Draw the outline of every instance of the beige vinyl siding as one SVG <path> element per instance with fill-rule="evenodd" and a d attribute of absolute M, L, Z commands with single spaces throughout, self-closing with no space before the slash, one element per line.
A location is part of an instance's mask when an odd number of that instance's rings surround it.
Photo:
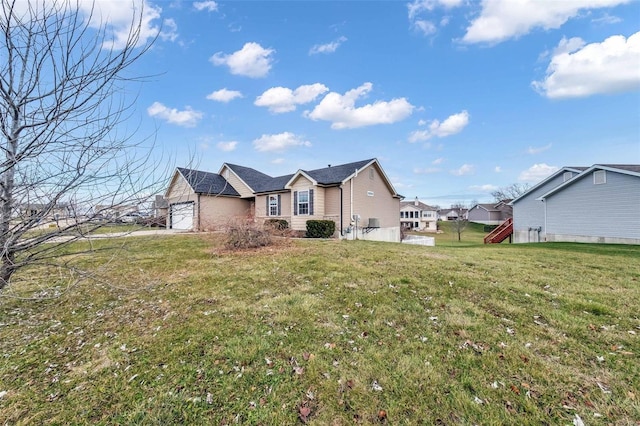
<path fill-rule="evenodd" d="M 340 216 L 340 191 L 338 187 L 331 187 L 329 188 L 325 188 L 325 216 Z"/>
<path fill-rule="evenodd" d="M 233 197 L 228 197 L 222 196 L 216 197 L 214 196 L 200 195 L 200 207 L 196 203 L 195 222 L 197 227 L 199 223 L 199 230 L 210 230 L 219 229 L 227 225 L 240 218 L 245 218 L 250 214 L 251 208 L 251 204 L 249 201 Z M 198 213 L 201 215 L 198 222 Z"/>
<path fill-rule="evenodd" d="M 306 220 L 324 220 L 325 202 L 325 189 L 313 186 L 313 183 L 303 176 L 301 176 L 296 179 L 291 188 L 291 198 L 289 204 L 292 213 L 294 211 L 293 202 L 294 197 L 293 196 L 294 191 L 305 191 L 311 189 L 315 190 L 313 199 L 314 211 L 313 215 L 291 215 L 291 228 L 295 230 L 306 230 Z"/>
<path fill-rule="evenodd" d="M 251 189 L 244 184 L 243 181 L 238 178 L 233 171 L 232 171 L 226 166 L 224 166 L 219 174 L 224 177 L 231 186 L 239 193 L 242 198 L 251 197 L 254 195 Z M 228 176 L 226 175 L 228 170 Z"/>
<path fill-rule="evenodd" d="M 179 172 L 176 172 L 165 197 L 169 204 L 181 202 L 196 201 L 197 197 L 187 182 L 182 176 Z"/>
<path fill-rule="evenodd" d="M 373 164 L 368 167 L 360 171 L 357 176 L 353 178 L 353 214 L 359 214 L 361 218 L 358 226 L 366 226 L 369 222 L 369 218 L 375 218 L 379 219 L 381 228 L 400 227 L 400 221 L 399 215 L 400 207 L 400 200 L 397 198 L 393 198 L 393 194 L 387 185 L 377 165 Z M 373 180 L 371 177 L 370 170 L 373 170 Z M 369 192 L 373 192 L 373 196 L 368 195 Z"/>
<path fill-rule="evenodd" d="M 288 221 L 291 226 L 292 197 L 291 193 L 279 193 L 277 194 L 257 195 L 256 197 L 255 214 L 256 220 L 261 221 L 272 218 L 277 219 L 284 219 Z M 280 203 L 281 205 L 281 212 L 280 216 L 268 216 L 266 208 L 267 199 L 268 195 L 280 195 L 281 199 Z"/>

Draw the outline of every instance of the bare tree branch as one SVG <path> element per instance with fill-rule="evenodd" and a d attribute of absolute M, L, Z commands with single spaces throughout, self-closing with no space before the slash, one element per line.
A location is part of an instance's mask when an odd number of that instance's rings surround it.
<path fill-rule="evenodd" d="M 79 3 L 69 0 L 0 0 L 0 290 L 15 281 L 14 272 L 27 268 L 65 267 L 72 272 L 70 260 L 76 252 L 69 251 L 70 245 L 105 223 L 94 220 L 103 212 L 122 205 L 139 204 L 155 193 L 157 180 L 150 170 L 148 152 L 144 152 L 143 141 L 136 142 L 131 134 L 123 135 L 119 130 L 121 124 L 130 119 L 135 107 L 135 99 L 126 99 L 123 94 L 126 86 L 137 80 L 126 73 L 148 50 L 154 41 L 142 42 L 143 10 L 134 10 L 126 42 L 116 49 L 105 21 L 96 30 L 93 7 L 88 13 L 81 12 Z M 61 224 L 57 211 L 67 205 L 67 219 Z"/>

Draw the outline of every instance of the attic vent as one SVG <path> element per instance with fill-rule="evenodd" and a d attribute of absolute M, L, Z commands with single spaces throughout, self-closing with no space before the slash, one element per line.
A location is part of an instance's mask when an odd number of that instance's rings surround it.
<path fill-rule="evenodd" d="M 572 172 L 564 172 L 563 177 L 563 182 L 565 182 L 571 179 L 573 176 Z"/>
<path fill-rule="evenodd" d="M 595 185 L 604 184 L 606 183 L 606 171 L 604 170 L 598 170 L 600 171 L 595 171 L 593 174 L 593 181 Z"/>

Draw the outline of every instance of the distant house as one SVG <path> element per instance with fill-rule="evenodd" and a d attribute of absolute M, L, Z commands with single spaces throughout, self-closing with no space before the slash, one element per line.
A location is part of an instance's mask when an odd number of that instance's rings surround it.
<path fill-rule="evenodd" d="M 440 209 L 438 212 L 438 216 L 439 220 L 446 221 L 454 221 L 459 219 L 466 220 L 468 216 L 468 209 L 452 207 L 448 209 Z"/>
<path fill-rule="evenodd" d="M 356 238 L 387 241 L 400 241 L 399 204 L 402 197 L 396 192 L 377 159 L 370 159 L 351 163 L 311 170 L 299 170 L 295 173 L 276 177 L 272 177 L 249 167 L 224 163 L 218 173 L 207 172 L 181 168 L 176 169 L 165 195 L 169 205 L 168 227 L 183 230 L 202 230 L 215 229 L 236 218 L 250 218 L 259 223 L 272 219 L 282 219 L 287 221 L 292 230 L 306 230 L 306 221 L 312 219 L 331 220 L 336 223 L 337 235 L 342 238 Z"/>
<path fill-rule="evenodd" d="M 436 232 L 438 216 L 437 209 L 421 202 L 417 198 L 413 201 L 401 201 L 400 206 L 400 219 L 401 227 L 405 229 L 432 232 Z"/>
<path fill-rule="evenodd" d="M 514 242 L 566 241 L 583 242 L 640 244 L 640 165 L 594 165 L 590 167 L 564 167 L 511 202 L 513 210 Z"/>
<path fill-rule="evenodd" d="M 92 214 L 98 217 L 102 217 L 113 220 L 118 219 L 123 216 L 133 214 L 137 214 L 139 211 L 138 205 L 134 204 L 116 204 L 112 205 L 98 205 L 94 206 Z"/>
<path fill-rule="evenodd" d="M 166 199 L 164 199 L 163 195 L 156 195 L 154 199 L 151 204 L 151 213 L 153 217 L 158 218 L 162 217 L 166 217 L 168 213 L 168 203 Z"/>
<path fill-rule="evenodd" d="M 13 213 L 15 217 L 25 220 L 37 217 L 44 219 L 54 220 L 67 218 L 72 216 L 72 207 L 66 203 L 56 203 L 52 205 L 41 203 L 26 203 L 18 205 L 17 212 Z"/>
<path fill-rule="evenodd" d="M 487 225 L 497 225 L 512 217 L 513 208 L 508 203 L 512 200 L 504 200 L 497 203 L 483 204 L 477 204 L 471 207 L 468 211 L 468 220 L 471 222 L 479 223 Z"/>

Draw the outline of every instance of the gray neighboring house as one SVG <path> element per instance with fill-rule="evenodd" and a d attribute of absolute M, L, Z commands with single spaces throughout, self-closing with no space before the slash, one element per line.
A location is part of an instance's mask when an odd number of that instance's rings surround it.
<path fill-rule="evenodd" d="M 605 243 L 640 244 L 640 165 L 601 165 L 597 164 L 590 167 L 564 167 L 517 198 L 512 201 L 514 220 L 514 243 L 528 242 L 555 241 Z"/>
<path fill-rule="evenodd" d="M 510 200 L 504 200 L 497 203 L 483 204 L 476 204 L 469 209 L 467 218 L 469 222 L 479 223 L 487 225 L 498 225 L 512 217 L 512 206 L 508 204 L 512 201 Z"/>

